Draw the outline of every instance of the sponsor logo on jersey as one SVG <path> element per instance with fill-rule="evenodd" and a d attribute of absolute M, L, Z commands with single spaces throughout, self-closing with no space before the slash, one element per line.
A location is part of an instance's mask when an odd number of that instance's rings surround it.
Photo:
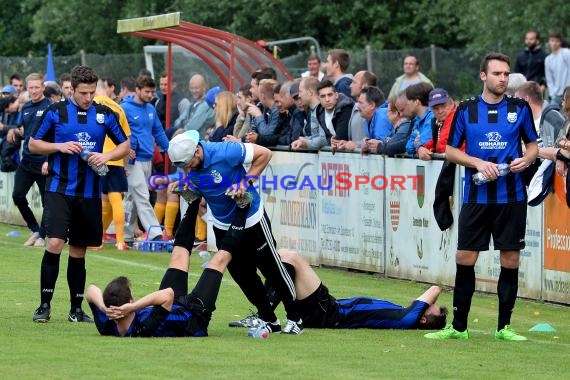
<path fill-rule="evenodd" d="M 502 142 L 502 136 L 499 132 L 493 131 L 495 132 L 489 132 L 485 134 L 485 138 L 486 137 L 488 141 L 482 141 L 478 144 L 480 149 L 504 149 L 506 148 L 508 143 L 506 142 Z"/>
<path fill-rule="evenodd" d="M 77 137 L 78 141 L 82 146 L 84 150 L 91 152 L 95 146 L 97 142 L 92 142 L 90 141 L 91 137 L 89 133 L 87 132 L 80 132 L 75 134 L 76 138 Z"/>

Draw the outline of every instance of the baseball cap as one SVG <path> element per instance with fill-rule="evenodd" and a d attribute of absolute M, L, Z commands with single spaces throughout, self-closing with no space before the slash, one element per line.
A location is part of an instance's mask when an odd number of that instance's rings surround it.
<path fill-rule="evenodd" d="M 186 167 L 190 162 L 194 156 L 197 145 L 199 141 L 199 133 L 195 130 L 190 130 L 174 137 L 169 143 L 168 154 L 171 161 L 176 167 Z"/>
<path fill-rule="evenodd" d="M 445 89 L 441 88 L 436 88 L 429 93 L 429 97 L 428 106 L 431 107 L 442 104 L 446 103 L 449 99 L 449 95 L 447 91 Z"/>
<path fill-rule="evenodd" d="M 301 84 L 297 81 L 296 81 L 291 85 L 290 90 L 290 97 L 294 99 L 294 98 L 299 96 L 299 84 Z"/>
<path fill-rule="evenodd" d="M 3 87 L 1 92 L 4 94 L 11 94 L 16 93 L 16 88 L 12 85 L 7 85 Z"/>
<path fill-rule="evenodd" d="M 212 88 L 206 93 L 205 98 L 206 103 L 208 104 L 210 108 L 214 108 L 215 100 L 216 96 L 221 90 L 222 89 L 218 86 Z"/>

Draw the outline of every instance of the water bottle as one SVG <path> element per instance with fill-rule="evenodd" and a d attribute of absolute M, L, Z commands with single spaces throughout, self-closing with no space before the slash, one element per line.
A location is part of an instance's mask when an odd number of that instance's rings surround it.
<path fill-rule="evenodd" d="M 108 172 L 109 171 L 108 166 L 104 164 L 105 165 L 97 166 L 89 163 L 88 164 L 92 169 L 92 170 L 96 172 L 99 176 L 105 176 Z M 91 154 L 89 151 L 83 150 L 80 154 L 81 158 L 85 161 L 88 162 L 88 159 Z"/>
<path fill-rule="evenodd" d="M 482 185 L 480 184 L 486 183 L 490 181 L 481 173 L 477 171 L 472 177 L 473 182 L 477 185 Z M 503 176 L 507 175 L 510 171 L 510 165 L 506 163 L 502 163 L 497 165 L 499 172 L 499 176 Z"/>
<path fill-rule="evenodd" d="M 256 327 L 248 329 L 248 337 L 255 339 L 268 339 L 270 334 L 264 326 L 260 327 Z"/>
<path fill-rule="evenodd" d="M 130 149 L 132 149 L 136 153 L 138 146 L 138 140 L 136 139 L 132 139 L 131 142 Z M 128 161 L 128 165 L 134 165 L 135 161 L 136 161 L 136 157 L 132 159 L 129 159 Z"/>

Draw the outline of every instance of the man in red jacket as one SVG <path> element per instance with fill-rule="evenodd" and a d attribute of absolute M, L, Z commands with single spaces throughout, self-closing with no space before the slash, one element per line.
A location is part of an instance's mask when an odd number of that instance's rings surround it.
<path fill-rule="evenodd" d="M 441 88 L 436 88 L 430 92 L 428 105 L 432 110 L 434 114 L 434 118 L 432 120 L 432 128 L 433 140 L 420 147 L 417 152 L 420 159 L 425 160 L 431 160 L 433 156 L 433 153 L 445 153 L 446 146 L 452 121 L 456 110 L 456 104 L 445 89 Z"/>

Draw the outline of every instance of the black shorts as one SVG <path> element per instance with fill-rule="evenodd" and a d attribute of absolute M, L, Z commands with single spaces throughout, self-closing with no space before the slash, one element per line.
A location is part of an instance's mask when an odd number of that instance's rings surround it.
<path fill-rule="evenodd" d="M 188 273 L 183 271 L 179 270 L 168 269 L 165 273 L 160 284 L 160 290 L 167 288 L 172 288 L 174 292 L 174 299 L 176 303 L 184 305 L 181 302 L 188 293 Z"/>
<path fill-rule="evenodd" d="M 335 298 L 331 296 L 327 287 L 321 283 L 321 285 L 308 297 L 302 300 L 295 301 L 305 327 L 314 328 L 336 328 L 340 322 L 339 313 L 339 306 Z"/>
<path fill-rule="evenodd" d="M 128 185 L 127 178 L 125 172 L 124 167 L 112 165 L 108 165 L 109 171 L 106 175 L 101 178 L 102 182 L 102 193 L 107 194 L 111 192 L 119 192 L 123 193 L 128 191 Z"/>
<path fill-rule="evenodd" d="M 491 204 L 487 205 L 479 204 L 464 204 L 460 212 L 458 228 L 458 250 L 479 251 L 485 251 L 489 249 L 490 237 L 493 236 L 494 248 L 498 250 L 522 250 L 525 246 L 525 241 L 527 206 L 526 201 L 522 201 L 503 204 Z"/>
<path fill-rule="evenodd" d="M 69 196 L 58 193 L 46 191 L 44 198 L 45 206 L 43 216 L 47 237 L 59 238 L 64 240 L 68 240 L 69 245 L 82 247 L 93 246 L 100 246 L 102 243 L 102 208 L 101 199 L 97 198 L 85 198 Z"/>

